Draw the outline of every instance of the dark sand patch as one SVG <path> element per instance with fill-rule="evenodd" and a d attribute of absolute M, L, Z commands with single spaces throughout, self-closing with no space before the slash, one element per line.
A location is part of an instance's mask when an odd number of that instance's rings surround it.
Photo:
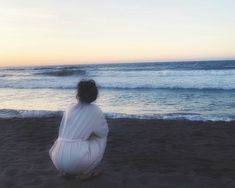
<path fill-rule="evenodd" d="M 109 119 L 110 131 L 107 148 L 102 164 L 104 171 L 103 175 L 90 181 L 82 182 L 77 179 L 66 179 L 61 177 L 52 164 L 48 155 L 48 151 L 56 138 L 60 119 L 58 118 L 37 118 L 19 119 L 0 119 L 0 188 L 19 187 L 49 187 L 59 187 L 106 188 L 124 187 L 175 188 L 204 188 L 235 188 L 235 122 L 208 122 L 174 121 L 123 119 Z"/>

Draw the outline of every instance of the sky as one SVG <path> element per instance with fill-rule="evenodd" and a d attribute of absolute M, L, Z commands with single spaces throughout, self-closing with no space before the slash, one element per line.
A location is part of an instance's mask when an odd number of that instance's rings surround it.
<path fill-rule="evenodd" d="M 0 0 L 0 66 L 63 64 L 108 63 L 152 61 L 199 60 L 202 59 L 235 59 L 235 0 L 39 0 Z"/>

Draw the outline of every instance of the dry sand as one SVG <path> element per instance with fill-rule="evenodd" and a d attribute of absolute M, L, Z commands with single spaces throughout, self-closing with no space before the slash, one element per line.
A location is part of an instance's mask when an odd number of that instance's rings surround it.
<path fill-rule="evenodd" d="M 110 134 L 109 135 L 107 149 L 102 163 L 102 167 L 104 171 L 103 175 L 92 180 L 82 182 L 78 179 L 66 179 L 60 176 L 52 164 L 48 155 L 48 151 L 57 135 L 60 118 L 55 118 L 8 119 L 0 119 L 0 188 L 21 187 L 25 188 L 30 187 L 36 188 L 39 187 L 57 188 L 64 187 L 71 188 L 75 187 L 88 188 L 113 188 L 117 187 L 126 188 L 137 187 L 157 188 L 235 188 L 235 122 L 204 122 L 182 121 L 139 120 L 131 119 L 109 119 Z"/>

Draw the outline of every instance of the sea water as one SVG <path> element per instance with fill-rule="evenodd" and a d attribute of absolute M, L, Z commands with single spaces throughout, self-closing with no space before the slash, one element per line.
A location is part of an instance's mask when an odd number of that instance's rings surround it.
<path fill-rule="evenodd" d="M 96 102 L 107 115 L 112 117 L 141 118 L 172 119 L 207 120 L 217 121 L 216 120 L 228 121 L 235 120 L 235 61 L 202 61 L 198 62 L 173 62 L 151 63 L 111 64 L 55 66 L 31 67 L 22 67 L 0 68 L 0 117 L 7 118 L 15 117 L 48 116 L 62 113 L 70 103 L 77 102 L 75 97 L 76 93 L 76 86 L 79 80 L 84 79 L 95 79 L 99 88 L 99 97 Z"/>

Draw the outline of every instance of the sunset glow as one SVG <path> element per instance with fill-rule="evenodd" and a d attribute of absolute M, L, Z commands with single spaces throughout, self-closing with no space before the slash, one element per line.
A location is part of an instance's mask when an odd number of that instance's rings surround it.
<path fill-rule="evenodd" d="M 235 13 L 234 9 L 235 5 L 234 1 L 230 0 L 207 0 L 203 1 L 191 0 L 150 0 L 146 1 L 138 0 L 122 0 L 116 1 L 112 0 L 88 1 L 73 0 L 69 1 L 63 0 L 49 0 L 35 1 L 12 0 L 6 1 L 0 0 L 0 66 L 31 65 L 61 64 L 100 63 L 142 61 L 196 60 L 199 59 L 230 59 L 235 58 Z"/>

